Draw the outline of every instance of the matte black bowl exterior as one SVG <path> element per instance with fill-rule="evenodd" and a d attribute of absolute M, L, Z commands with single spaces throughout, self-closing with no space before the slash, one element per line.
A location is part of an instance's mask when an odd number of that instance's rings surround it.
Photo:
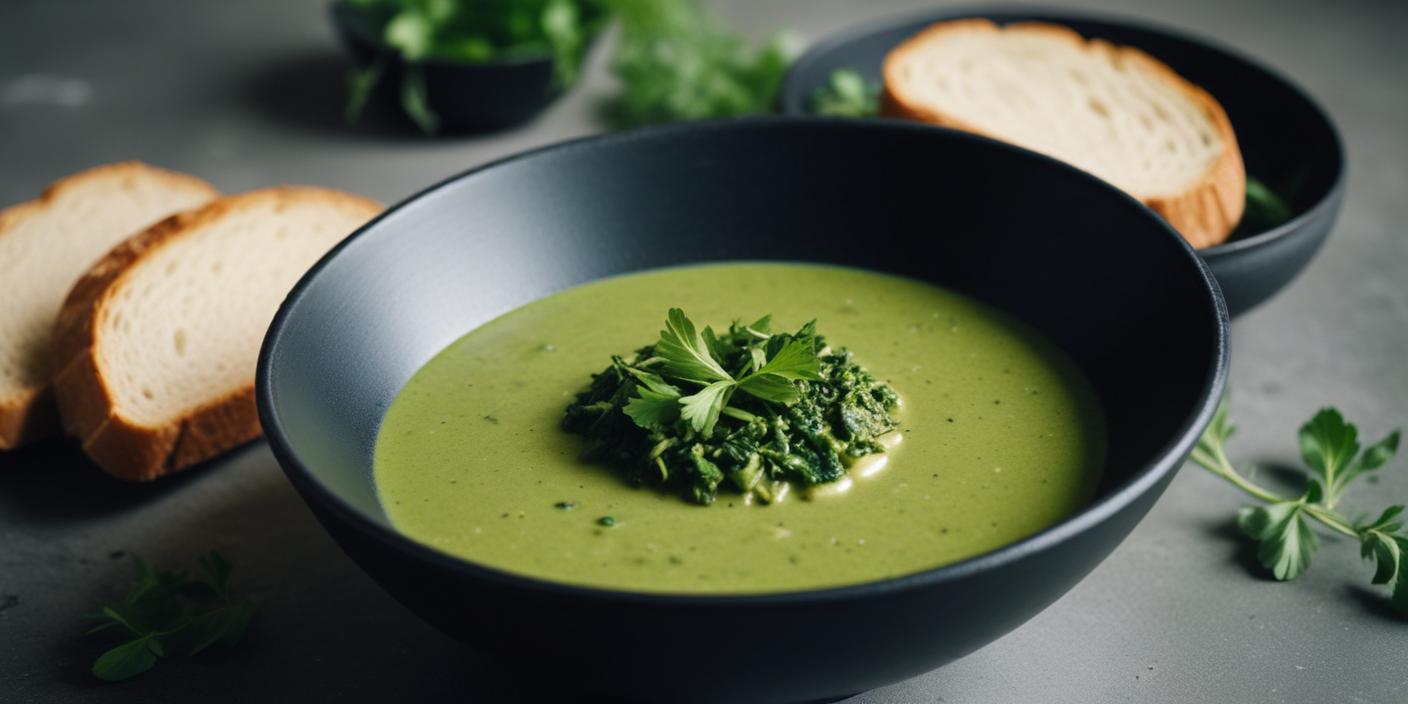
<path fill-rule="evenodd" d="M 779 93 L 779 111 L 789 115 L 810 115 L 809 100 L 837 68 L 854 68 L 869 80 L 879 83 L 884 56 L 894 47 L 933 22 L 979 16 L 999 23 L 1034 21 L 1064 24 L 1089 37 L 1097 37 L 1143 49 L 1211 93 L 1228 110 L 1248 172 L 1279 191 L 1294 190 L 1290 205 L 1296 217 L 1270 230 L 1254 231 L 1238 227 L 1227 243 L 1200 251 L 1222 287 L 1231 315 L 1238 315 L 1268 299 L 1285 286 L 1308 264 L 1331 230 L 1343 199 L 1345 165 L 1341 138 L 1325 111 L 1307 94 L 1283 76 L 1231 50 L 1136 20 L 1108 18 L 1084 12 L 1015 7 L 938 9 L 861 27 L 819 42 L 793 65 Z"/>
<path fill-rule="evenodd" d="M 549 56 L 530 56 L 475 63 L 431 59 L 420 62 L 428 106 L 438 115 L 441 132 L 480 132 L 506 128 L 526 122 L 539 114 L 564 93 L 554 81 L 554 61 Z M 391 105 L 400 113 L 399 89 L 405 65 L 398 52 L 386 46 L 355 10 L 340 2 L 333 2 L 331 12 L 342 40 L 356 65 L 364 67 L 381 56 L 388 62 L 374 95 L 375 99 Z"/>
<path fill-rule="evenodd" d="M 380 584 L 423 618 L 479 649 L 534 668 L 536 680 L 653 701 L 801 701 L 840 696 L 917 675 L 978 648 L 1027 620 L 1074 585 L 1116 546 L 1153 504 L 1209 420 L 1224 386 L 1227 357 L 1226 310 L 1209 271 L 1182 239 L 1135 201 L 1083 172 L 1036 154 L 971 135 L 897 123 L 767 118 L 656 129 L 568 143 L 501 161 L 439 184 L 391 210 L 344 242 L 297 285 L 273 323 L 259 362 L 257 393 L 263 429 L 293 484 L 341 546 Z M 440 553 L 391 529 L 375 497 L 370 460 L 378 424 L 397 391 L 423 363 L 463 333 L 524 303 L 601 277 L 647 268 L 720 260 L 797 260 L 852 265 L 935 281 L 1004 308 L 1040 329 L 1074 358 L 1090 377 L 1107 415 L 1111 443 L 1103 486 L 1093 505 L 1038 535 L 980 557 L 904 578 L 820 591 L 748 596 L 648 595 L 569 586 L 510 575 Z"/>

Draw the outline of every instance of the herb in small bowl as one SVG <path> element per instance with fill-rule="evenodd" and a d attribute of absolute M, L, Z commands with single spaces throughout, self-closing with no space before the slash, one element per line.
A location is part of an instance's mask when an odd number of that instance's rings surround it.
<path fill-rule="evenodd" d="M 347 119 L 356 123 L 379 85 L 394 88 L 402 111 L 425 133 L 443 130 L 490 129 L 515 124 L 534 115 L 577 81 L 588 46 L 604 24 L 605 16 L 595 0 L 341 0 L 334 5 L 333 15 L 360 66 L 350 73 Z"/>
<path fill-rule="evenodd" d="M 792 484 L 807 487 L 841 480 L 849 464 L 863 456 L 886 451 L 879 439 L 896 427 L 897 394 L 855 362 L 847 350 L 832 351 L 810 322 L 792 334 L 771 332 L 769 315 L 747 326 L 735 322 L 721 335 L 708 326 L 699 331 L 681 309 L 671 309 L 657 343 L 638 350 L 631 362 L 617 356 L 567 408 L 563 429 L 586 436 L 588 457 L 603 461 L 623 472 L 632 483 L 682 486 L 689 501 L 710 505 L 721 489 L 742 493 L 745 501 L 774 502 L 781 499 Z"/>
<path fill-rule="evenodd" d="M 1338 511 L 1339 502 L 1349 485 L 1386 465 L 1396 453 L 1401 433 L 1397 429 L 1369 447 L 1361 447 L 1357 427 L 1334 408 L 1322 409 L 1299 429 L 1298 438 L 1301 454 L 1308 469 L 1304 491 L 1298 496 L 1284 496 L 1263 488 L 1238 472 L 1226 454 L 1226 443 L 1236 430 L 1228 420 L 1225 404 L 1220 407 L 1190 459 L 1262 502 L 1242 509 L 1236 519 L 1241 530 L 1258 544 L 1258 559 L 1277 580 L 1293 580 L 1308 569 L 1320 543 L 1311 524 L 1358 541 L 1362 556 L 1377 566 L 1371 583 L 1387 585 L 1391 593 L 1391 602 L 1398 611 L 1408 616 L 1408 531 L 1405 526 L 1403 505 L 1391 505 L 1379 512 L 1352 519 Z"/>
<path fill-rule="evenodd" d="M 831 74 L 827 84 L 816 90 L 811 97 L 810 107 L 814 114 L 831 117 L 850 117 L 855 118 L 874 117 L 879 114 L 879 96 L 881 89 L 878 84 L 868 83 L 858 71 L 851 69 L 838 69 Z"/>
<path fill-rule="evenodd" d="M 135 677 L 154 667 L 160 657 L 176 655 L 195 655 L 212 648 L 231 648 L 241 640 L 255 612 L 253 602 L 232 596 L 227 586 L 232 565 L 216 551 L 198 559 L 196 574 L 153 569 L 134 555 L 134 575 L 126 595 L 121 601 L 104 606 L 91 617 L 99 622 L 87 633 L 104 637 L 116 643 L 93 663 L 92 672 L 97 678 L 115 682 Z"/>
<path fill-rule="evenodd" d="M 527 119 L 578 80 L 586 49 L 607 24 L 613 21 L 621 28 L 611 65 L 619 90 L 603 104 L 607 121 L 616 129 L 677 121 L 770 113 L 782 79 L 797 52 L 798 41 L 783 33 L 757 46 L 723 25 L 691 0 L 342 0 L 334 6 L 334 17 L 361 65 L 349 75 L 348 121 L 356 121 L 379 86 L 394 86 L 402 111 L 424 132 L 502 127 Z"/>

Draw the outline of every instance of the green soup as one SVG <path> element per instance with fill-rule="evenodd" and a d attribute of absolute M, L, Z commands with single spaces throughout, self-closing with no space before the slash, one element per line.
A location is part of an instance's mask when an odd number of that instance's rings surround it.
<path fill-rule="evenodd" d="M 983 553 L 1035 533 L 1072 513 L 1091 498 L 1104 457 L 1103 426 L 1091 391 L 1070 360 L 1023 324 L 967 297 L 919 281 L 861 270 L 822 266 L 759 263 L 714 265 L 660 270 L 603 280 L 536 301 L 473 330 L 426 364 L 399 393 L 382 422 L 375 449 L 375 480 L 386 512 L 398 530 L 437 549 L 501 570 L 560 582 L 637 591 L 687 593 L 754 593 L 823 588 L 909 574 Z M 747 505 L 725 490 L 711 507 L 687 503 L 677 493 L 630 486 L 609 468 L 581 461 L 582 438 L 558 429 L 565 406 L 613 354 L 626 355 L 655 339 L 669 307 L 683 307 L 696 322 L 718 326 L 771 313 L 777 329 L 793 329 L 814 317 L 831 346 L 844 347 L 901 395 L 899 443 L 809 499 L 794 493 L 775 505 Z"/>

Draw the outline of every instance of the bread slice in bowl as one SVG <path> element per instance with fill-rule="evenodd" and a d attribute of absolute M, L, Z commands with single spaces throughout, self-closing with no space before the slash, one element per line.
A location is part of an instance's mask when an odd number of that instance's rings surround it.
<path fill-rule="evenodd" d="M 219 199 L 203 207 L 172 216 L 119 245 L 84 275 L 66 299 L 54 327 L 55 394 L 65 432 L 81 441 L 84 451 L 105 471 L 125 479 L 144 481 L 199 464 L 260 435 L 253 393 L 255 366 L 264 334 L 277 309 L 297 280 L 327 251 L 381 210 L 375 202 L 346 193 L 313 187 L 277 187 Z"/>
<path fill-rule="evenodd" d="M 1114 184 L 1158 212 L 1196 248 L 1223 243 L 1241 218 L 1245 201 L 1245 171 L 1236 138 L 1226 112 L 1213 97 L 1141 50 L 1083 37 L 1067 27 L 1041 23 L 1017 23 L 1001 26 L 982 18 L 939 22 L 900 44 L 886 58 L 883 69 L 882 113 L 982 134 L 1059 158 Z"/>
<path fill-rule="evenodd" d="M 39 198 L 0 211 L 0 450 L 12 449 L 33 441 L 58 434 L 59 427 L 50 388 L 50 336 L 55 318 L 69 290 L 87 268 L 119 242 L 168 215 L 206 203 L 219 195 L 210 184 L 193 177 L 132 161 L 94 167 L 51 184 Z"/>

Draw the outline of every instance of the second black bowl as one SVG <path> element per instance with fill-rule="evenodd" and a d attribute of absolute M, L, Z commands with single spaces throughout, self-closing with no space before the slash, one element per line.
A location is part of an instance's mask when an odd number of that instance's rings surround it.
<path fill-rule="evenodd" d="M 1226 309 L 1208 270 L 1182 239 L 1139 203 L 1083 172 L 1036 154 L 976 136 L 914 125 L 770 118 L 649 130 L 555 146 L 469 172 L 395 207 L 344 242 L 296 286 L 271 326 L 259 363 L 257 393 L 262 426 L 288 477 L 329 532 L 364 570 L 417 614 L 474 647 L 532 670 L 533 678 L 646 701 L 786 702 L 838 697 L 922 673 L 983 646 L 1046 607 L 1089 572 L 1125 537 L 1158 497 L 1209 421 L 1225 384 L 1227 345 Z M 396 393 L 420 366 L 461 334 L 522 304 L 588 281 L 640 269 L 726 260 L 787 260 L 834 263 L 902 274 L 953 288 L 1006 310 L 1044 333 L 1084 369 L 1106 414 L 1109 445 L 1101 485 L 1092 504 L 1037 535 L 975 558 L 906 576 L 839 588 L 763 595 L 670 595 L 589 588 L 506 573 L 432 549 L 397 532 L 378 502 L 371 469 L 373 444 L 384 413 Z"/>
<path fill-rule="evenodd" d="M 833 70 L 856 69 L 866 80 L 878 85 L 884 56 L 896 46 L 934 22 L 971 17 L 985 18 L 1001 24 L 1016 22 L 1044 22 L 1066 25 L 1087 37 L 1101 38 L 1142 49 L 1206 90 L 1224 106 L 1232 122 L 1248 173 L 1287 197 L 1292 219 L 1266 229 L 1245 221 L 1224 244 L 1200 250 L 1221 285 L 1231 312 L 1235 316 L 1265 301 L 1288 284 L 1307 265 L 1330 232 L 1343 199 L 1345 164 L 1340 136 L 1326 113 L 1308 94 L 1280 74 L 1232 50 L 1140 21 L 1104 17 L 1083 12 L 1025 8 L 941 8 L 852 29 L 817 43 L 793 65 L 779 93 L 779 110 L 788 115 L 809 115 L 812 96 L 828 82 Z"/>

